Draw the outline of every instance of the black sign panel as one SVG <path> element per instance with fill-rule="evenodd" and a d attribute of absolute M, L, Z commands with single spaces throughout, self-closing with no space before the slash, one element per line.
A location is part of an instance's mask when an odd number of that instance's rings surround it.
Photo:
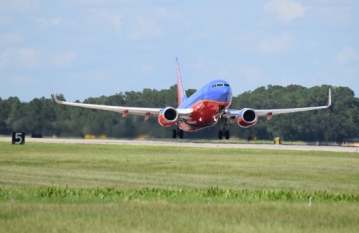
<path fill-rule="evenodd" d="M 25 144 L 25 133 L 21 132 L 13 132 L 12 137 L 12 144 L 19 145 L 21 145 Z"/>

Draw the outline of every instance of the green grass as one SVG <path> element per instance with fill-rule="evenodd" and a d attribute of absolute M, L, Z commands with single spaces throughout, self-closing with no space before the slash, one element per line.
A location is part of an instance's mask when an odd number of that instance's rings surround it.
<path fill-rule="evenodd" d="M 0 198 L 7 200 L 15 199 L 25 202 L 39 202 L 43 201 L 61 203 L 122 203 L 123 201 L 134 200 L 159 201 L 164 201 L 170 203 L 184 204 L 193 203 L 234 203 L 243 203 L 263 201 L 272 201 L 305 202 L 310 198 L 317 203 L 322 202 L 331 202 L 354 203 L 359 202 L 359 195 L 344 193 L 340 193 L 332 194 L 325 191 L 308 192 L 302 191 L 279 191 L 257 190 L 253 191 L 245 190 L 222 189 L 215 187 L 204 189 L 185 190 L 181 189 L 176 190 L 172 189 L 145 188 L 138 190 L 125 190 L 114 188 L 74 188 L 54 186 L 42 186 L 44 187 L 35 188 L 19 191 L 15 195 L 10 191 L 4 189 L 0 189 Z"/>
<path fill-rule="evenodd" d="M 359 153 L 241 149 L 191 148 L 159 146 L 95 145 L 27 143 L 23 146 L 14 146 L 6 142 L 0 142 L 0 224 L 2 232 L 18 232 L 24 229 L 28 232 L 50 231 L 59 232 L 122 232 L 234 232 L 238 231 L 251 232 L 356 232 L 359 226 Z M 308 206 L 308 198 L 312 197 L 312 205 Z"/>
<path fill-rule="evenodd" d="M 79 204 L 75 205 L 50 203 L 46 204 L 1 205 L 1 232 L 59 232 L 357 232 L 358 227 L 357 206 L 337 203 L 327 204 L 318 204 L 310 207 L 297 203 L 244 203 L 239 205 L 225 204 L 218 205 L 186 204 L 181 205 L 158 202 L 145 202 L 133 201 L 128 203 L 116 204 Z"/>

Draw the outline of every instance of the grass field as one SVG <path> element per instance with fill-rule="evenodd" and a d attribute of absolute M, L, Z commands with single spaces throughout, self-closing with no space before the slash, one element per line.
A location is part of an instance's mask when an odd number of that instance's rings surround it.
<path fill-rule="evenodd" d="M 28 143 L 23 146 L 14 146 L 6 142 L 0 142 L 0 232 L 37 232 L 41 231 L 54 232 L 259 232 L 357 232 L 359 228 L 359 153 L 352 153 L 242 149 L 215 149 L 154 146 L 90 145 Z M 308 206 L 310 197 L 312 204 Z"/>

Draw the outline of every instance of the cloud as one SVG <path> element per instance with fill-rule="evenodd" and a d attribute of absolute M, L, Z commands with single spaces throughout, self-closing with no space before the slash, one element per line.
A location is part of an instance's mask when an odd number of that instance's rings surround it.
<path fill-rule="evenodd" d="M 60 24 L 62 21 L 62 19 L 60 18 L 44 19 L 46 18 L 33 17 L 32 20 L 36 22 L 41 28 L 46 28 L 50 26 L 56 26 L 60 25 Z"/>
<path fill-rule="evenodd" d="M 126 23 L 127 23 L 126 28 L 128 29 L 127 36 L 131 39 L 136 40 L 146 38 L 156 38 L 162 36 L 164 29 L 163 23 L 166 23 L 175 19 L 176 15 L 175 13 L 170 11 L 163 7 L 155 7 L 145 11 L 139 10 L 141 11 L 131 12 L 128 16 Z"/>
<path fill-rule="evenodd" d="M 117 10 L 104 8 L 93 8 L 90 10 L 86 20 L 92 26 L 101 27 L 102 33 L 108 34 L 111 36 L 123 36 L 132 40 L 137 40 L 151 38 L 156 38 L 162 35 L 165 27 L 161 24 L 171 21 L 176 17 L 174 13 L 169 11 L 163 7 L 153 7 L 151 8 L 121 8 Z"/>
<path fill-rule="evenodd" d="M 257 67 L 246 65 L 242 65 L 240 69 L 241 69 L 241 73 L 243 73 L 246 78 L 247 81 L 249 82 L 256 83 L 259 79 L 261 76 L 261 72 Z"/>
<path fill-rule="evenodd" d="M 150 38 L 157 37 L 161 35 L 163 31 L 162 29 L 155 19 L 143 16 L 137 16 L 134 21 L 132 25 L 131 24 L 128 31 L 128 35 L 130 39 L 136 40 L 144 38 Z"/>
<path fill-rule="evenodd" d="M 14 12 L 20 12 L 36 8 L 39 4 L 39 0 L 10 0 L 8 1 L 2 1 L 0 5 L 0 12 L 7 12 L 5 13 Z"/>
<path fill-rule="evenodd" d="M 207 70 L 206 64 L 205 63 L 205 59 L 203 57 L 199 57 L 198 59 L 197 57 L 194 63 L 194 67 L 199 71 L 203 71 L 202 72 Z"/>
<path fill-rule="evenodd" d="M 68 1 L 70 4 L 81 5 L 100 5 L 119 4 L 124 4 L 135 3 L 139 1 L 137 0 L 70 0 Z"/>
<path fill-rule="evenodd" d="M 264 6 L 263 9 L 265 12 L 277 15 L 280 21 L 287 22 L 288 22 L 296 18 L 301 17 L 303 16 L 308 7 L 304 7 L 301 3 L 293 0 L 272 0 Z"/>
<path fill-rule="evenodd" d="M 30 68 L 32 68 L 38 65 L 39 61 L 38 54 L 35 49 L 29 48 L 8 48 L 0 54 L 0 68 L 3 68 L 12 65 Z"/>
<path fill-rule="evenodd" d="M 289 50 L 292 46 L 294 42 L 293 36 L 288 33 L 284 32 L 279 35 L 280 36 L 266 38 L 262 40 L 259 44 L 258 49 L 259 52 L 263 54 L 277 54 L 282 53 Z"/>
<path fill-rule="evenodd" d="M 350 19 L 350 12 L 352 9 L 353 8 L 348 6 L 344 6 L 342 7 L 324 7 L 319 9 L 320 14 L 330 18 L 331 19 L 332 19 L 337 23 L 344 23 L 349 21 Z"/>
<path fill-rule="evenodd" d="M 141 72 L 144 73 L 149 73 L 153 71 L 153 67 L 151 65 L 147 64 L 143 65 L 140 67 Z"/>
<path fill-rule="evenodd" d="M 71 52 L 63 52 L 56 56 L 54 59 L 52 64 L 57 67 L 60 67 L 67 66 L 73 63 L 75 60 L 77 56 L 78 55 L 74 52 L 70 51 Z"/>
<path fill-rule="evenodd" d="M 0 24 L 6 24 L 10 22 L 10 17 L 6 15 L 0 15 Z"/>
<path fill-rule="evenodd" d="M 97 25 L 100 25 L 107 24 L 116 29 L 116 30 L 120 30 L 122 25 L 122 23 L 121 21 L 123 17 L 122 13 L 116 12 L 106 9 L 91 9 L 90 12 L 90 16 L 88 17 L 88 21 Z"/>
<path fill-rule="evenodd" d="M 24 86 L 34 83 L 34 79 L 23 75 L 14 74 L 16 75 L 12 75 L 10 79 L 12 83 L 17 84 L 15 85 L 20 85 Z"/>
<path fill-rule="evenodd" d="M 334 57 L 334 61 L 335 60 L 337 64 L 344 65 L 354 60 L 358 60 L 359 58 L 358 52 L 355 48 L 349 47 L 345 47 L 339 51 Z"/>
<path fill-rule="evenodd" d="M 44 50 L 29 48 L 9 48 L 0 53 L 0 69 L 3 68 L 13 67 L 22 68 L 28 68 L 33 69 L 31 68 L 54 67 L 62 67 L 71 65 L 75 61 L 77 57 L 76 53 L 72 51 L 63 52 L 63 51 Z"/>
<path fill-rule="evenodd" d="M 19 43 L 24 39 L 17 33 L 7 33 L 3 34 L 0 34 L 0 42 L 3 44 L 10 44 L 8 43 L 14 44 Z"/>
<path fill-rule="evenodd" d="M 226 65 L 223 69 L 218 72 L 217 76 L 221 78 L 236 80 L 235 82 L 239 81 L 239 79 L 242 84 L 244 82 L 243 81 L 248 84 L 258 83 L 258 82 L 262 76 L 263 77 L 261 70 L 257 67 L 250 65 L 241 64 L 237 63 L 231 63 Z"/>

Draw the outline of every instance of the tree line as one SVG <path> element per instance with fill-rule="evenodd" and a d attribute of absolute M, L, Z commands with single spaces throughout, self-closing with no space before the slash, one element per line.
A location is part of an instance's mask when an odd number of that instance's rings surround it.
<path fill-rule="evenodd" d="M 270 140 L 278 136 L 287 141 L 333 141 L 340 142 L 359 137 L 359 99 L 354 97 L 354 93 L 349 87 L 336 87 L 325 85 L 308 88 L 299 85 L 259 87 L 253 91 L 248 91 L 233 97 L 230 108 L 234 109 L 251 108 L 257 109 L 288 108 L 325 105 L 328 98 L 328 88 L 332 90 L 332 106 L 328 109 L 297 113 L 292 113 L 274 116 L 269 120 L 261 116 L 257 124 L 247 129 L 241 129 L 235 121 L 232 126 L 228 128 L 231 132 L 231 136 L 245 139 L 251 136 L 255 136 L 259 139 Z M 143 116 L 128 116 L 123 119 L 122 114 L 106 111 L 86 109 L 75 107 L 55 104 L 50 95 L 49 98 L 36 98 L 28 102 L 21 102 L 18 97 L 11 97 L 7 99 L 0 99 L 0 135 L 9 135 L 13 132 L 24 132 L 28 134 L 41 134 L 45 136 L 72 137 L 80 137 L 87 134 L 102 135 L 113 138 L 135 138 L 141 135 L 157 138 L 171 138 L 171 129 L 161 127 L 157 122 L 157 117 L 151 116 L 146 122 Z M 163 107 L 170 106 L 177 107 L 177 92 L 176 85 L 164 90 L 145 89 L 141 92 L 134 91 L 117 93 L 113 95 L 87 98 L 84 103 L 140 107 Z M 222 125 L 218 124 L 216 126 L 191 133 L 185 132 L 185 138 L 217 138 L 217 133 Z M 192 95 L 196 90 L 190 89 L 186 91 L 188 96 Z M 65 101 L 65 97 L 61 93 L 57 99 Z"/>

